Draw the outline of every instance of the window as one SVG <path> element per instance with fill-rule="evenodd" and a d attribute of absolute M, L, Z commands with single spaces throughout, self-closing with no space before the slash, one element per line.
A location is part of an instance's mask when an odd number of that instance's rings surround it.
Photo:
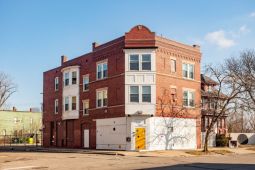
<path fill-rule="evenodd" d="M 214 100 L 210 100 L 210 109 L 215 109 L 216 105 L 216 101 Z"/>
<path fill-rule="evenodd" d="M 140 71 L 139 70 L 139 55 L 130 55 L 130 63 L 129 61 L 130 65 L 129 68 L 130 66 L 130 70 Z"/>
<path fill-rule="evenodd" d="M 75 71 L 73 72 L 72 73 L 72 84 L 77 84 L 77 72 Z"/>
<path fill-rule="evenodd" d="M 56 92 L 59 88 L 59 78 L 57 77 L 55 77 L 55 90 Z"/>
<path fill-rule="evenodd" d="M 186 78 L 190 79 L 194 79 L 194 64 L 191 64 L 183 63 L 182 67 L 183 73 L 183 77 Z"/>
<path fill-rule="evenodd" d="M 83 100 L 83 115 L 88 115 L 89 113 L 89 100 L 85 100 L 84 102 Z"/>
<path fill-rule="evenodd" d="M 171 88 L 171 91 L 172 101 L 175 102 L 177 101 L 177 92 L 176 88 Z"/>
<path fill-rule="evenodd" d="M 64 74 L 65 82 L 64 80 L 65 86 L 67 86 L 69 85 L 69 73 L 68 72 Z"/>
<path fill-rule="evenodd" d="M 183 106 L 190 107 L 194 107 L 194 92 L 192 91 L 184 91 L 183 94 Z"/>
<path fill-rule="evenodd" d="M 202 98 L 202 109 L 207 109 L 208 101 L 206 98 Z"/>
<path fill-rule="evenodd" d="M 211 92 L 212 90 L 212 86 L 208 86 L 208 92 Z"/>
<path fill-rule="evenodd" d="M 142 55 L 142 70 L 151 70 L 151 55 L 149 54 L 146 54 Z"/>
<path fill-rule="evenodd" d="M 139 102 L 139 86 L 130 86 L 130 102 Z"/>
<path fill-rule="evenodd" d="M 58 114 L 58 108 L 59 104 L 58 103 L 58 99 L 56 99 L 55 102 L 55 114 Z"/>
<path fill-rule="evenodd" d="M 172 59 L 170 61 L 170 65 L 171 73 L 175 73 L 176 71 L 176 60 Z"/>
<path fill-rule="evenodd" d="M 87 75 L 83 77 L 83 91 L 89 90 L 89 76 Z"/>
<path fill-rule="evenodd" d="M 189 66 L 189 77 L 190 79 L 194 79 L 194 65 L 192 64 L 187 65 Z"/>
<path fill-rule="evenodd" d="M 151 102 L 151 86 L 142 86 L 142 102 Z"/>
<path fill-rule="evenodd" d="M 108 101 L 107 100 L 107 90 L 101 90 L 97 91 L 97 107 L 103 107 L 107 106 Z"/>
<path fill-rule="evenodd" d="M 108 67 L 106 62 L 104 63 L 97 64 L 97 79 L 103 79 L 108 77 Z"/>
<path fill-rule="evenodd" d="M 72 99 L 72 110 L 76 110 L 76 96 L 73 96 Z"/>
<path fill-rule="evenodd" d="M 65 106 L 64 110 L 67 111 L 69 111 L 69 97 L 65 97 Z"/>

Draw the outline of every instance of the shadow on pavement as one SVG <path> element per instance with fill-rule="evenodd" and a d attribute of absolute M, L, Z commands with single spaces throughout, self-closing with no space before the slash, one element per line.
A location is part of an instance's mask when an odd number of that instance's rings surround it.
<path fill-rule="evenodd" d="M 232 163 L 227 164 L 223 163 L 193 163 L 189 164 L 182 164 L 166 166 L 150 168 L 143 168 L 143 169 L 144 170 L 204 170 L 202 169 L 209 170 L 255 170 L 255 164 L 230 164 Z M 138 169 L 138 170 L 142 170 L 142 169 Z"/>

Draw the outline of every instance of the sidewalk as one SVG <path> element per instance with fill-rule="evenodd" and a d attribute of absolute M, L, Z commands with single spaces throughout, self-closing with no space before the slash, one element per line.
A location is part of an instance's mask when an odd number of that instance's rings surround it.
<path fill-rule="evenodd" d="M 175 150 L 155 151 L 125 151 L 105 150 L 97 150 L 81 149 L 61 148 L 52 148 L 34 147 L 31 146 L 27 147 L 0 147 L 0 151 L 13 152 L 36 152 L 57 153 L 69 153 L 90 154 L 111 155 L 121 156 L 142 157 L 188 157 L 197 156 L 186 153 L 188 151 L 194 151 L 196 150 Z M 228 148 L 226 147 L 222 148 L 218 148 L 214 147 L 216 148 L 209 148 L 209 150 L 226 150 L 232 152 L 231 154 L 255 154 L 255 151 L 249 150 L 246 149 L 248 148 Z M 197 151 L 201 151 L 201 149 L 197 150 Z"/>

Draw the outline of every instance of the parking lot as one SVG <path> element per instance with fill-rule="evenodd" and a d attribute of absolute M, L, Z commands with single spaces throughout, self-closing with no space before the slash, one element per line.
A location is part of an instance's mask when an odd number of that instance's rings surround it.
<path fill-rule="evenodd" d="M 132 153 L 124 155 L 120 154 L 116 155 L 112 154 L 110 155 L 90 153 L 68 153 L 24 152 L 0 152 L 0 170 L 16 170 L 20 169 L 24 170 L 31 169 L 57 169 L 61 170 L 70 169 L 76 170 L 77 169 L 147 169 L 162 169 L 181 170 L 190 169 L 194 170 L 209 169 L 219 169 L 223 170 L 227 169 L 244 170 L 255 169 L 255 152 L 253 153 L 236 154 L 236 153 L 225 155 L 196 156 L 188 156 L 184 154 L 179 154 L 182 152 L 177 152 L 176 151 L 177 156 L 173 155 L 175 152 L 167 151 L 169 152 L 163 152 L 160 154 L 153 152 L 148 154 Z"/>

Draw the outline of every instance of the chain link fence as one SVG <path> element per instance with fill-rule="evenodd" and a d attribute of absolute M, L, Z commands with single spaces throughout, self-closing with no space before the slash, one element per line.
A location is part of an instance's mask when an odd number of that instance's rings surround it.
<path fill-rule="evenodd" d="M 25 134 L 21 135 L 18 135 L 20 136 L 14 135 L 0 135 L 0 147 L 30 147 L 28 146 L 35 147 L 41 147 L 42 145 L 42 134 Z"/>

